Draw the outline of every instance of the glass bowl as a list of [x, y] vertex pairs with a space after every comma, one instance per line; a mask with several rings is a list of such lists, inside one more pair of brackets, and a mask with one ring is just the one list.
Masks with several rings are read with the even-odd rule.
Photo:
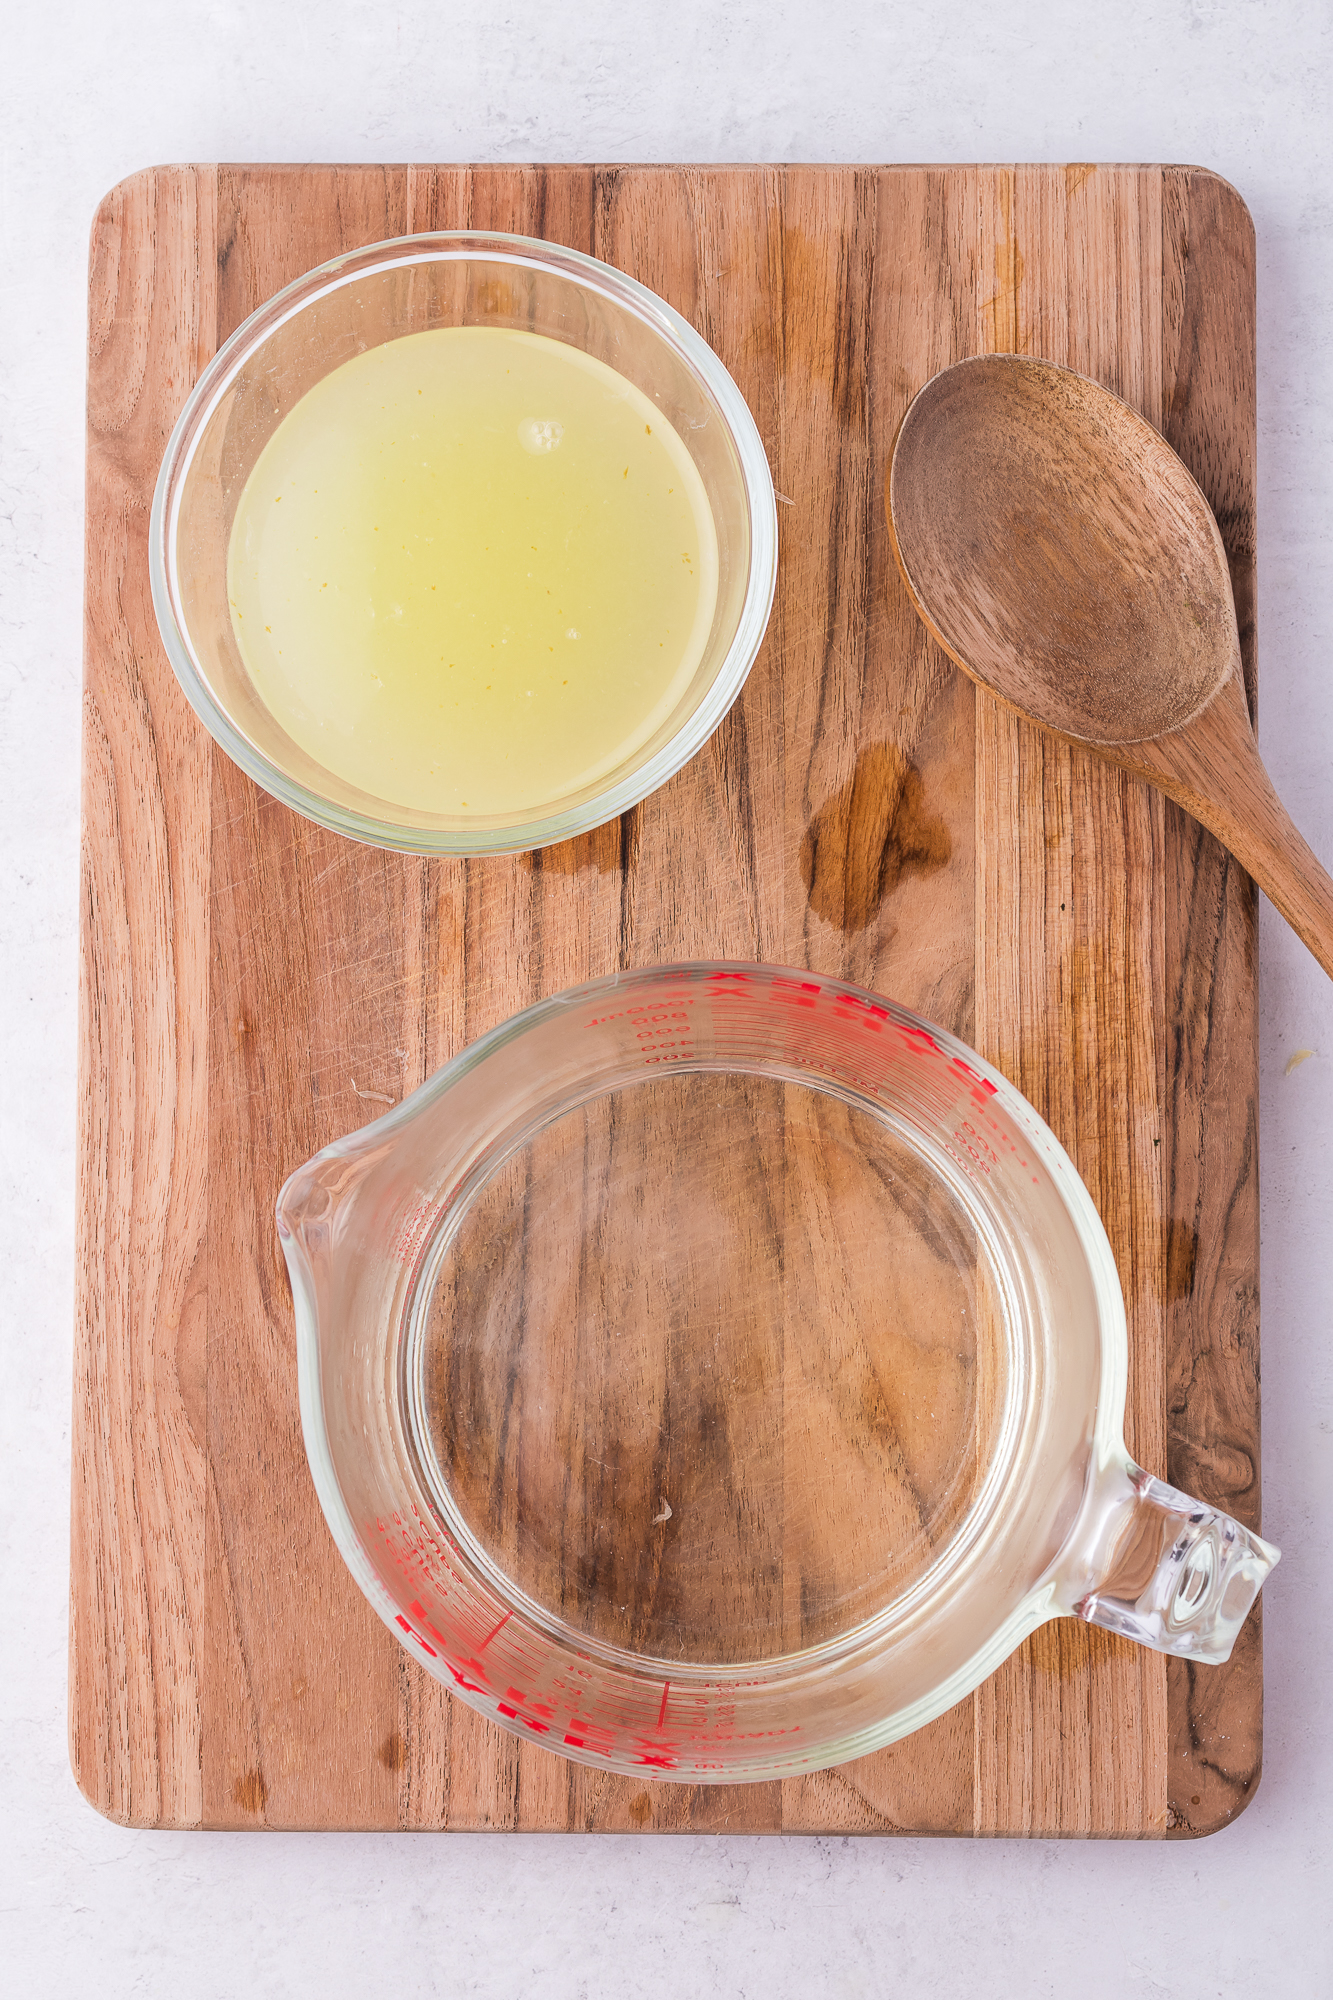
[[371, 1605], [427, 1671], [498, 1724], [585, 1764], [688, 1781], [766, 1780], [832, 1765], [876, 1749], [943, 1713], [1046, 1619], [1073, 1615], [1202, 1663], [1223, 1661], [1277, 1552], [1216, 1509], [1178, 1493], [1132, 1463], [1122, 1438], [1128, 1356], [1124, 1305], [1106, 1233], [1071, 1162], [1029, 1103], [966, 1045], [879, 996], [795, 969], [699, 963], [621, 974], [540, 1002], [469, 1047], [397, 1108], [302, 1166], [281, 1191], [277, 1220], [295, 1297], [302, 1424], [315, 1486], [337, 1546]]
[[[254, 313], [223, 346], [193, 389], [172, 434], [157, 483], [150, 527], [150, 571], [156, 614], [169, 658], [187, 698], [216, 741], [265, 790], [311, 820], [362, 841], [427, 854], [510, 853], [567, 839], [617, 816], [659, 787], [699, 750], [737, 697], [762, 642], [776, 585], [776, 500], [764, 450], [745, 400], [719, 359], [686, 320], [644, 287], [603, 262], [553, 244], [502, 234], [455, 232], [394, 239], [341, 257], [303, 276]], [[227, 554], [233, 520], [250, 471], [279, 422], [316, 383], [366, 348], [431, 328], [472, 325], [523, 329], [572, 344], [629, 380], [668, 417], [698, 470], [711, 508], [719, 550], [715, 616], [697, 668], [672, 709], [622, 763], [578, 791], [505, 817], [433, 814], [370, 796], [337, 777], [290, 737], [261, 700], [235, 643], [227, 596]]]

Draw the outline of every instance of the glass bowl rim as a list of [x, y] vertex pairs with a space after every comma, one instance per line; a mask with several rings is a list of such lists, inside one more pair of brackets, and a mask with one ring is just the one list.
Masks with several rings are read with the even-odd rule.
[[[365, 843], [418, 855], [461, 856], [524, 852], [568, 840], [617, 818], [656, 791], [698, 753], [739, 696], [767, 629], [776, 587], [778, 541], [776, 496], [771, 471], [753, 414], [728, 369], [690, 322], [650, 289], [604, 261], [561, 245], [506, 232], [454, 229], [388, 238], [340, 255], [307, 271], [254, 310], [219, 348], [187, 397], [167, 443], [155, 486], [149, 525], [149, 575], [155, 615], [170, 664], [191, 708], [226, 754], [268, 794], [318, 825]], [[184, 485], [208, 422], [248, 361], [273, 334], [307, 307], [369, 273], [471, 260], [545, 269], [605, 298], [643, 323], [677, 354], [714, 402], [731, 436], [740, 466], [750, 526], [749, 573], [736, 631], [707, 695], [679, 730], [651, 757], [590, 798], [515, 826], [481, 822], [474, 828], [419, 827], [357, 811], [300, 784], [251, 743], [214, 696], [194, 654], [176, 592], [177, 530]]]

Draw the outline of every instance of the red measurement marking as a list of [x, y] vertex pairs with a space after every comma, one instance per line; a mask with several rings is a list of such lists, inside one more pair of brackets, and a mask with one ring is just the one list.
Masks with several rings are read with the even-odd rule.
[[997, 1095], [997, 1088], [994, 1084], [971, 1068], [964, 1060], [955, 1056], [952, 1060], [953, 1066], [968, 1077], [986, 1093], [992, 1096]]
[[403, 1630], [413, 1637], [432, 1658], [438, 1657], [435, 1651], [421, 1636], [402, 1615], [398, 1613], [396, 1620]]
[[833, 1018], [843, 1028], [850, 1026], [880, 1034], [888, 1023], [887, 1012], [882, 1009], [871, 1009], [867, 1003], [853, 1003], [849, 1001], [840, 1001], [835, 1008]]
[[670, 1770], [675, 1768], [677, 1760], [674, 1756], [644, 1753], [634, 1759], [636, 1765]]
[[667, 1708], [670, 1686], [669, 1681], [664, 1683], [662, 1696], [657, 1725], [659, 1730], [662, 1728]]
[[446, 1667], [458, 1686], [464, 1690], [481, 1693], [489, 1693], [488, 1689], [479, 1683], [471, 1681], [457, 1668], [452, 1663], [445, 1661]]
[[858, 997], [857, 995], [837, 995], [834, 1005], [838, 1007], [859, 1010], [861, 1018], [872, 1017], [881, 1021], [887, 1021], [890, 1017], [888, 1007]]
[[635, 1022], [671, 1020], [686, 1020], [690, 1017], [681, 1010], [692, 1007], [695, 1003], [693, 995], [682, 994], [673, 996], [656, 1006], [631, 1006], [589, 1019], [585, 1025], [592, 1028], [620, 1020]]
[[[506, 1690], [508, 1701], [496, 1703], [498, 1712], [509, 1719], [518, 1721], [536, 1733], [549, 1733], [549, 1722], [536, 1719], [534, 1715], [523, 1714], [517, 1705], [525, 1701], [523, 1692], [509, 1686]], [[543, 1712], [550, 1714], [552, 1710], [539, 1703], [533, 1703], [533, 1707], [539, 1714]]]
[[479, 1646], [478, 1651], [484, 1651], [498, 1633], [513, 1615], [512, 1610], [506, 1612], [490, 1630]]
[[424, 1624], [426, 1628], [443, 1648], [447, 1643], [444, 1638], [433, 1624], [419, 1602], [414, 1600], [410, 1607], [413, 1614]]
[[417, 1200], [407, 1211], [402, 1220], [392, 1254], [399, 1261], [405, 1264], [411, 1263], [421, 1249], [438, 1209], [437, 1205], [423, 1197]]
[[613, 1753], [618, 1739], [615, 1731], [576, 1716], [571, 1718], [563, 1740], [571, 1748], [588, 1748], [596, 1755], [608, 1756]]

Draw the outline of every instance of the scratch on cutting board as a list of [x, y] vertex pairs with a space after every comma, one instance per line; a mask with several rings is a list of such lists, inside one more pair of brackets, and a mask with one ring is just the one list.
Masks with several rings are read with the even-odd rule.
[[370, 1090], [360, 1090], [352, 1077], [351, 1086], [354, 1093], [360, 1099], [380, 1102], [391, 1106], [396, 1100], [388, 1095]]

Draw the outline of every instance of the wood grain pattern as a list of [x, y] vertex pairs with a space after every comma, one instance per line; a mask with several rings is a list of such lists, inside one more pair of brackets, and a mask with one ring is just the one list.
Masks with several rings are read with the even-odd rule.
[[126, 182], [101, 207], [93, 231], [90, 263], [83, 830], [81, 857], [80, 1122], [71, 1629], [71, 1753], [76, 1774], [100, 1808], [120, 1820], [192, 1825], [201, 1817], [200, 1725], [204, 1703], [205, 1369], [208, 1299], [201, 1271], [207, 1225], [209, 938], [209, 747], [156, 641], [147, 574], [148, 515], [155, 474], [180, 402], [216, 343], [215, 175], [202, 168]]
[[[1164, 1455], [1160, 1106], [1163, 1092], [1164, 919], [1161, 797], [1072, 745], [1054, 739], [978, 691], [978, 1047], [1021, 1087], [1067, 1144], [1105, 1223], [1125, 1291], [1131, 1358], [1125, 1436], [1131, 1455], [1155, 1465]], [[1088, 1628], [1060, 1622], [1041, 1629], [978, 1693], [978, 1819], [981, 1830], [1099, 1833], [1164, 1830], [1165, 1660]], [[1097, 170], [1066, 200], [1049, 172], [999, 174], [988, 214], [998, 279], [1027, 243], [1022, 281], [1045, 306], [1039, 334], [1026, 317], [1024, 292], [994, 331], [1019, 353], [1038, 341], [1044, 357], [1093, 376], [1151, 414], [1160, 404], [1160, 234], [1154, 185], [1132, 170]], [[1088, 311], [1093, 271], [1115, 304], [1114, 319]], [[1013, 1735], [1013, 1718], [1026, 1720], [1031, 1742]], [[991, 332], [983, 304], [981, 341]]]
[[[1073, 1153], [1108, 1224], [1132, 1326], [1129, 1446], [1143, 1462], [1258, 1525], [1255, 921], [1253, 889], [1208, 837], [1148, 788], [1000, 714], [926, 638], [897, 579], [883, 512], [888, 443], [912, 393], [947, 362], [993, 347], [1041, 353], [1098, 377], [1163, 427], [1215, 505], [1228, 546], [1250, 690], [1253, 686], [1253, 241], [1243, 207], [1219, 181], [1180, 169], [169, 168], [128, 181], [98, 211], [91, 269], [79, 1253], [72, 1552], [71, 1759], [88, 1798], [126, 1824], [1187, 1834], [1221, 1825], [1252, 1793], [1259, 1769], [1261, 1680], [1256, 1617], [1229, 1668], [1193, 1672], [1073, 1623], [1045, 1629], [971, 1700], [906, 1742], [834, 1773], [751, 1788], [644, 1787], [584, 1770], [497, 1732], [426, 1679], [363, 1604], [325, 1531], [303, 1462], [287, 1288], [270, 1219], [278, 1182], [312, 1150], [397, 1099], [468, 1041], [536, 996], [622, 966], [702, 953], [790, 961], [878, 986], [976, 1042], [1035, 1100]], [[754, 410], [782, 498], [779, 591], [766, 644], [735, 709], [692, 765], [625, 819], [545, 853], [483, 863], [425, 862], [354, 847], [297, 820], [253, 788], [193, 723], [157, 641], [146, 580], [147, 509], [167, 431], [197, 370], [252, 307], [321, 258], [388, 234], [452, 225], [522, 230], [604, 256], [669, 297], [721, 353]]]
[[[1260, 1522], [1257, 898], [1254, 885], [1220, 845], [1167, 802], [1167, 1093], [1164, 1129], [1167, 1247], [1167, 1477], [1184, 1490], [1205, 1475], [1220, 1502], [1248, 1527]], [[1255, 258], [1251, 219], [1235, 191], [1212, 175], [1175, 168], [1163, 174], [1163, 431], [1211, 501], [1227, 548], [1250, 714], [1257, 721]], [[1262, 1599], [1226, 1665], [1209, 1676], [1181, 1661], [1168, 1662], [1168, 1833], [1182, 1839], [1223, 1826], [1253, 1797], [1262, 1769]]]

